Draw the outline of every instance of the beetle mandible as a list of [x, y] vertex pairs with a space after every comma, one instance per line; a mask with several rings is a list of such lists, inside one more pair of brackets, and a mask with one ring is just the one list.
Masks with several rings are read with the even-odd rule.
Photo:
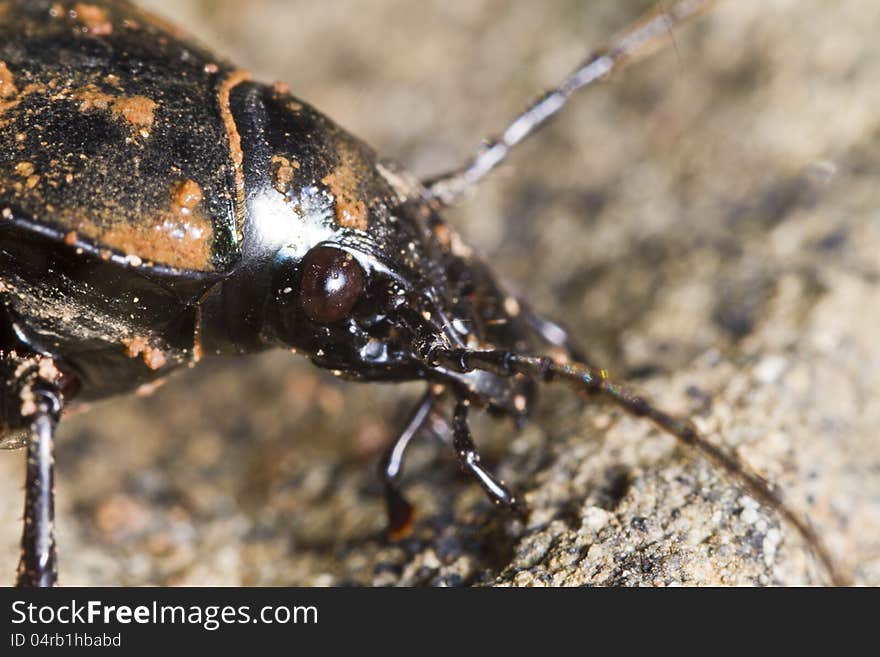
[[[399, 489], [404, 451], [432, 410], [453, 403], [450, 430], [457, 459], [497, 505], [525, 514], [521, 499], [482, 464], [467, 424], [472, 404], [521, 422], [529, 415], [537, 383], [559, 381], [646, 418], [711, 458], [761, 500], [775, 508], [804, 536], [837, 582], [842, 580], [811, 526], [787, 507], [772, 487], [700, 436], [691, 423], [672, 417], [608, 380], [605, 371], [582, 363], [586, 359], [558, 324], [534, 314], [525, 302], [508, 294], [485, 265], [442, 219], [440, 213], [505, 159], [509, 151], [552, 117], [574, 91], [608, 75], [664, 37], [671, 27], [698, 14], [708, 2], [683, 2], [641, 23], [588, 61], [511, 123], [502, 135], [459, 171], [422, 183], [278, 85], [264, 85], [190, 41], [177, 30], [126, 2], [57, 3], [7, 0], [0, 5], [0, 136], [3, 146], [0, 236], [4, 391], [0, 400], [6, 446], [27, 448], [27, 481], [19, 585], [52, 585], [56, 580], [53, 511], [52, 441], [63, 407], [147, 386], [177, 367], [195, 364], [205, 356], [247, 354], [275, 347], [293, 349], [346, 378], [368, 381], [424, 380], [431, 384], [382, 466], [391, 535], [405, 534], [414, 511]], [[554, 359], [540, 354], [551, 347], [565, 352]]]

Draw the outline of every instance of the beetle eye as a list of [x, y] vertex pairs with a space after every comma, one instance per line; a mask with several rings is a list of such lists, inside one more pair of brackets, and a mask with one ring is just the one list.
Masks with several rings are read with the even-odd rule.
[[303, 259], [303, 272], [301, 290], [301, 300], [304, 312], [313, 321], [326, 324], [337, 322], [347, 317], [363, 292], [365, 275], [361, 267], [349, 253], [333, 247], [318, 246], [311, 249]]

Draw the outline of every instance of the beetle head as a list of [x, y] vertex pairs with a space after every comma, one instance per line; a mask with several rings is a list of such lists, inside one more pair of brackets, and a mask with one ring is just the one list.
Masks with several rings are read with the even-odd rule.
[[523, 380], [504, 378], [485, 372], [456, 373], [431, 363], [427, 355], [433, 347], [523, 349], [525, 332], [514, 302], [502, 293], [488, 268], [459, 241], [438, 215], [420, 183], [376, 155], [374, 151], [305, 103], [265, 86], [246, 84], [232, 94], [232, 109], [242, 138], [247, 199], [242, 266], [226, 287], [235, 297], [236, 318], [253, 318], [263, 344], [280, 344], [310, 357], [318, 365], [348, 378], [375, 380], [427, 379], [456, 386], [461, 393], [511, 415], [523, 414], [530, 388]]
[[388, 214], [369, 217], [377, 224], [395, 224], [393, 238], [380, 231], [359, 234], [348, 229], [336, 231], [333, 237], [311, 244], [304, 253], [293, 253], [288, 246], [277, 251], [272, 289], [277, 335], [281, 343], [307, 355], [318, 365], [350, 378], [374, 380], [402, 380], [422, 378], [452, 384], [464, 394], [514, 417], [525, 414], [532, 391], [525, 381], [500, 377], [487, 372], [456, 373], [429, 362], [431, 348], [525, 349], [524, 331], [516, 302], [501, 293], [486, 265], [466, 253], [454, 253], [437, 238], [451, 233], [437, 218], [430, 228], [423, 219], [432, 214], [421, 210], [423, 201], [386, 208]]

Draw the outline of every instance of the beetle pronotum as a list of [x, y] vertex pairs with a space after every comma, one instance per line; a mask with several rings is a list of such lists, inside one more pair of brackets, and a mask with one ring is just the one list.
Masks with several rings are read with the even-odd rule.
[[[530, 369], [537, 367], [544, 371], [553, 371], [556, 366], [548, 361], [535, 361], [528, 359], [520, 361], [515, 358], [506, 358], [492, 362], [492, 357], [488, 354], [484, 356], [476, 355], [465, 355], [461, 359], [461, 353], [447, 349], [433, 349], [426, 345], [426, 350], [423, 355], [426, 361], [444, 365], [448, 370], [453, 371], [457, 369], [467, 370], [475, 367], [492, 369], [500, 367], [505, 370], [509, 368], [515, 369], [519, 367]], [[456, 416], [453, 423], [460, 428], [459, 434], [464, 437], [467, 433], [464, 427], [464, 415], [466, 407], [462, 404], [458, 404], [456, 412]], [[683, 425], [673, 425], [671, 420], [664, 416], [656, 416], [657, 420], [666, 427], [688, 435], [690, 430]], [[329, 315], [320, 310], [316, 310], [311, 313], [319, 320], [326, 319], [332, 321], [335, 317], [331, 310]], [[604, 393], [616, 397], [617, 391], [613, 388], [606, 388]], [[809, 535], [809, 531], [802, 523], [800, 529]], [[495, 484], [489, 479], [486, 486], [492, 488]], [[508, 493], [501, 491], [499, 496], [502, 500]], [[150, 353], [141, 348], [137, 355]], [[631, 403], [621, 399], [624, 404], [633, 408]], [[415, 322], [421, 321], [416, 316], [409, 320]], [[801, 522], [795, 517], [790, 517], [795, 523]], [[760, 490], [761, 483], [752, 483]], [[641, 411], [641, 405], [636, 402], [637, 410]], [[329, 253], [328, 257], [333, 261], [334, 255]], [[596, 372], [592, 375], [595, 379]]]

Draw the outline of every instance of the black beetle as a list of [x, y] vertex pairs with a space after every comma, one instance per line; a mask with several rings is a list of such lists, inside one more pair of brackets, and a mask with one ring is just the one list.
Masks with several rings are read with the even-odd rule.
[[[513, 122], [504, 135], [459, 172], [422, 184], [279, 85], [265, 86], [187, 39], [177, 30], [126, 2], [67, 3], [11, 0], [0, 3], [0, 211], [3, 394], [0, 398], [5, 446], [28, 446], [25, 523], [18, 583], [47, 586], [56, 582], [52, 493], [52, 435], [64, 406], [137, 389], [205, 356], [245, 354], [280, 346], [306, 354], [315, 364], [348, 378], [369, 381], [425, 380], [432, 383], [382, 467], [392, 536], [406, 532], [413, 511], [398, 489], [405, 448], [431, 410], [447, 398], [453, 398], [452, 441], [461, 464], [499, 505], [525, 513], [519, 498], [481, 464], [466, 421], [471, 403], [520, 422], [528, 416], [537, 382], [559, 380], [644, 417], [711, 457], [796, 526], [839, 582], [826, 551], [809, 525], [788, 509], [770, 486], [699, 436], [690, 423], [673, 418], [608, 381], [604, 371], [580, 364], [585, 358], [559, 326], [534, 314], [522, 301], [509, 296], [438, 213], [504, 159], [510, 149], [554, 115], [573, 91], [607, 75], [674, 24], [693, 16], [706, 2], [685, 2], [641, 26], [592, 59]], [[536, 356], [542, 346], [563, 349], [565, 357]]]

